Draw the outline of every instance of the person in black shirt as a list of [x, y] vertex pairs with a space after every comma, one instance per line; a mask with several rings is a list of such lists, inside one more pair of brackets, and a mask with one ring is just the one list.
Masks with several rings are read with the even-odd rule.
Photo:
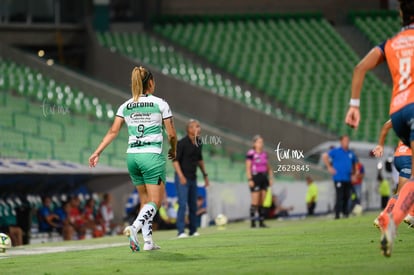
[[191, 119], [187, 124], [187, 135], [178, 141], [176, 158], [174, 159], [173, 163], [175, 171], [175, 182], [177, 190], [179, 208], [177, 215], [177, 223], [178, 237], [183, 238], [188, 236], [185, 232], [185, 218], [187, 203], [189, 208], [189, 236], [198, 236], [197, 227], [197, 177], [196, 175], [197, 167], [200, 167], [204, 177], [205, 185], [206, 188], [209, 184], [208, 176], [206, 172], [202, 156], [202, 145], [198, 137], [199, 137], [201, 130], [199, 122], [196, 120]]

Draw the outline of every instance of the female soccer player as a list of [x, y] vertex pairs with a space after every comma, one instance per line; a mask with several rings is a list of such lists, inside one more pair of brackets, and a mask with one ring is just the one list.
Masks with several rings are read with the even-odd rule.
[[[367, 72], [385, 61], [389, 68], [393, 82], [393, 88], [390, 106], [390, 115], [394, 131], [401, 140], [414, 151], [414, 72], [413, 68], [414, 48], [414, 0], [399, 0], [400, 4], [400, 13], [403, 27], [401, 31], [371, 50], [361, 61], [355, 68], [352, 81], [352, 92], [349, 109], [346, 116], [345, 122], [353, 128], [357, 128], [360, 120], [359, 102], [363, 81]], [[379, 221], [382, 234], [381, 237], [381, 249], [384, 256], [390, 257], [396, 233], [396, 228], [403, 220], [410, 210], [414, 205], [414, 180], [410, 179], [403, 187], [400, 191], [399, 196], [391, 213], [385, 213], [379, 217]], [[412, 167], [411, 172], [411, 179], [414, 170]]]
[[265, 212], [263, 206], [263, 202], [265, 198], [268, 187], [272, 185], [273, 181], [273, 172], [268, 160], [268, 155], [263, 149], [264, 145], [263, 138], [259, 135], [253, 136], [253, 148], [248, 151], [246, 157], [246, 173], [251, 193], [251, 205], [250, 209], [251, 225], [252, 228], [256, 227], [256, 215], [258, 211], [259, 217], [259, 227], [267, 227], [264, 223]]
[[141, 229], [144, 241], [143, 250], [155, 250], [161, 248], [152, 241], [152, 222], [155, 215], [161, 204], [164, 194], [164, 186], [166, 174], [165, 167], [166, 160], [162, 152], [163, 137], [162, 133], [164, 125], [167, 132], [170, 145], [168, 153], [168, 159], [175, 159], [177, 138], [171, 111], [167, 102], [160, 98], [153, 95], [155, 88], [155, 82], [150, 71], [142, 67], [135, 67], [132, 72], [131, 80], [132, 98], [123, 103], [119, 108], [115, 118], [113, 124], [93, 154], [89, 157], [89, 164], [92, 168], [97, 165], [100, 155], [109, 144], [115, 139], [125, 121], [127, 125], [129, 136], [127, 154], [127, 161], [128, 169], [132, 182], [136, 186], [141, 202], [141, 210], [132, 225], [125, 228], [124, 233], [129, 239], [130, 247], [133, 252], [140, 250], [137, 234]]
[[[399, 192], [404, 185], [409, 179], [411, 176], [411, 158], [412, 154], [411, 149], [400, 141], [399, 142], [394, 153], [394, 165], [399, 174], [398, 184], [393, 196], [389, 200], [386, 207], [383, 211], [385, 213], [390, 213], [392, 210], [398, 197]], [[386, 137], [389, 131], [392, 127], [392, 123], [389, 119], [383, 126], [381, 130], [379, 138], [378, 145], [374, 148], [373, 153], [376, 157], [382, 157], [383, 153], [383, 149]], [[411, 226], [412, 221], [410, 214], [403, 220]], [[374, 221], [375, 226], [379, 227], [379, 221], [377, 217]], [[379, 214], [382, 215], [383, 213]]]

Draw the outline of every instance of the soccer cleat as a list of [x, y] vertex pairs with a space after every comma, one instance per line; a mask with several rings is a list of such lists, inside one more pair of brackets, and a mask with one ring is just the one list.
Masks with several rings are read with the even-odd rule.
[[157, 245], [153, 242], [145, 242], [144, 245], [143, 249], [144, 251], [159, 250], [160, 248], [161, 247]]
[[268, 227], [262, 220], [259, 225], [260, 228], [267, 228]]
[[374, 222], [373, 220], [373, 224], [376, 228], [380, 229], [380, 226], [378, 218], [379, 217], [375, 218]]
[[407, 226], [410, 228], [414, 228], [414, 216], [412, 216], [408, 214], [404, 219], [404, 222], [409, 225]]
[[186, 238], [189, 236], [185, 233], [181, 233], [176, 237], [179, 238]]
[[129, 238], [130, 247], [132, 251], [133, 252], [140, 251], [140, 248], [138, 240], [137, 233], [132, 226], [128, 226], [124, 229], [123, 234]]
[[382, 233], [380, 242], [382, 254], [387, 257], [391, 257], [392, 247], [393, 249], [394, 240], [396, 236], [396, 226], [394, 221], [392, 217], [389, 213], [385, 213], [379, 217], [379, 221], [380, 227]]
[[189, 236], [193, 237], [197, 237], [200, 236], [200, 233], [196, 232], [195, 232]]

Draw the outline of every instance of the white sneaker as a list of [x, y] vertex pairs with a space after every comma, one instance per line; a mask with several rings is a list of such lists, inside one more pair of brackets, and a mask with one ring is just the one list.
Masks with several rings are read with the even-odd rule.
[[380, 227], [382, 232], [381, 237], [380, 245], [381, 245], [382, 254], [387, 257], [390, 257], [396, 235], [396, 226], [393, 219], [391, 214], [386, 213], [388, 214], [381, 215], [379, 218]]
[[182, 233], [178, 235], [177, 238], [186, 238], [189, 236], [185, 233]]
[[414, 216], [412, 216], [408, 214], [404, 219], [404, 221], [407, 225], [408, 223], [408, 227], [414, 228]]
[[193, 237], [197, 237], [201, 235], [199, 234], [201, 233], [195, 232], [191, 235], [189, 236]]
[[375, 218], [374, 222], [373, 220], [373, 224], [376, 228], [380, 229], [380, 226], [378, 218], [379, 217]]
[[146, 251], [155, 250], [159, 250], [160, 248], [161, 247], [157, 245], [153, 242], [145, 242], [144, 245], [143, 250]]
[[128, 226], [124, 229], [123, 234], [128, 237], [130, 245], [132, 252], [139, 251], [140, 251], [140, 248], [138, 240], [137, 233], [132, 226]]

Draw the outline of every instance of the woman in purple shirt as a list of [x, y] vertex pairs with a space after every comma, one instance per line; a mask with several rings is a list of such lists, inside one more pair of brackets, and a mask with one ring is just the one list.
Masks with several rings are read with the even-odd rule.
[[263, 207], [263, 203], [268, 187], [272, 185], [273, 181], [273, 173], [271, 168], [269, 164], [268, 157], [267, 153], [263, 149], [264, 145], [263, 138], [259, 135], [253, 136], [253, 144], [252, 148], [247, 152], [246, 159], [246, 173], [251, 193], [251, 205], [250, 210], [251, 226], [252, 228], [256, 227], [257, 213], [259, 216], [259, 227], [266, 227], [264, 223], [265, 210]]

